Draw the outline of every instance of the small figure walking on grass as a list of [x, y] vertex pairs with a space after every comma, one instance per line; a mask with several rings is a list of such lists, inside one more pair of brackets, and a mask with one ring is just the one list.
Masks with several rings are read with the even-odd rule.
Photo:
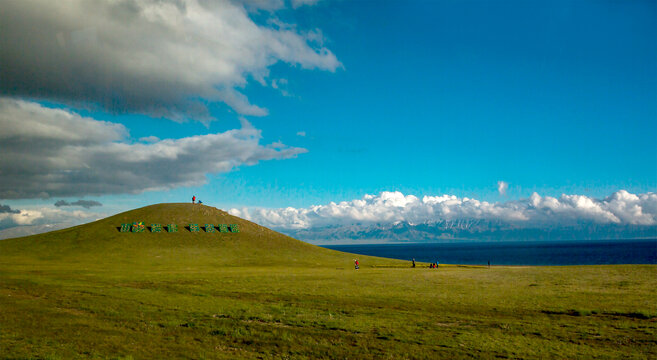
[[412, 262], [412, 268], [415, 268], [416, 266], [415, 260], [413, 257]]
[[355, 259], [355, 270], [358, 270], [359, 268], [359, 263], [358, 259]]
[[196, 199], [195, 194], [192, 198], [192, 203], [194, 204]]

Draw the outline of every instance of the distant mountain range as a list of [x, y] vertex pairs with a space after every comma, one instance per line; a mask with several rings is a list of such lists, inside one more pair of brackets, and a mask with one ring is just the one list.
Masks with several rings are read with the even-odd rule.
[[[528, 227], [524, 224], [476, 219], [466, 219], [462, 220], [444, 220], [415, 224], [405, 222], [368, 224], [336, 225], [299, 230], [281, 229], [276, 230], [297, 239], [314, 244], [377, 243], [434, 242], [481, 241], [525, 241], [529, 240], [542, 241], [624, 239], [657, 238], [657, 225], [628, 225], [589, 223], [576, 223], [559, 226]], [[74, 225], [67, 223], [16, 227], [0, 230], [0, 240], [9, 238], [32, 235], [66, 228]]]
[[520, 241], [533, 240], [537, 241], [622, 239], [639, 238], [657, 238], [657, 226], [605, 224], [593, 223], [575, 223], [561, 226], [531, 227], [506, 222], [475, 219], [467, 219], [450, 221], [446, 220], [416, 224], [405, 222], [369, 224], [340, 225], [317, 228], [294, 230], [278, 230], [292, 237], [305, 241], [318, 244], [359, 243], [385, 243], [422, 242], [448, 242], [468, 240], [477, 241]]

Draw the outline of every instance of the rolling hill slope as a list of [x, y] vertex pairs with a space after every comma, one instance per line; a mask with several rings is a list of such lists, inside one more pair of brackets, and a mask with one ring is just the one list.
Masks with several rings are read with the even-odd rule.
[[[0, 358], [74, 359], [169, 359], [392, 358], [397, 359], [474, 358], [656, 358], [656, 266], [500, 267], [410, 267], [410, 262], [361, 256], [362, 270], [353, 271], [353, 255], [313, 246], [207, 206], [187, 204], [158, 204], [130, 211], [84, 225], [33, 236], [0, 241]], [[121, 223], [178, 223], [179, 233], [120, 233]], [[239, 224], [240, 233], [192, 233], [183, 227], [190, 223]]]
[[[294, 266], [351, 266], [354, 256], [305, 243], [243, 219], [231, 215], [224, 211], [205, 205], [182, 203], [152, 205], [122, 213], [87, 224], [42, 234], [0, 241], [0, 256], [7, 261], [24, 262], [26, 258], [50, 262], [64, 262], [89, 266], [172, 267], [237, 266]], [[147, 228], [144, 233], [120, 232], [120, 224], [142, 221], [148, 226], [153, 223], [178, 225], [179, 231], [171, 234], [165, 228], [159, 233], [150, 232]], [[239, 233], [205, 232], [202, 227], [206, 224], [238, 224]], [[399, 263], [394, 260], [358, 256], [369, 265]], [[198, 224], [201, 228], [200, 232], [189, 232], [188, 224]]]

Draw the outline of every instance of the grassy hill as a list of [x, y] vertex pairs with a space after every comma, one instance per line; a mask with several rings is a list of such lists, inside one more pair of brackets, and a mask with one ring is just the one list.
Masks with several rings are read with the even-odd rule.
[[[407, 261], [358, 256], [363, 265], [358, 272], [353, 269], [354, 256], [309, 245], [208, 206], [185, 204], [160, 204], [130, 211], [81, 226], [28, 237], [0, 241], [0, 358], [38, 359], [107, 358], [113, 359], [170, 358], [270, 359], [341, 358], [448, 359], [461, 358], [656, 358], [657, 352], [657, 266], [475, 267], [443, 266], [437, 270], [420, 267], [412, 269]], [[123, 222], [178, 223], [179, 233], [121, 233], [117, 228]], [[182, 227], [189, 223], [238, 223], [240, 233], [191, 233]]]
[[[118, 214], [95, 222], [48, 233], [1, 241], [0, 250], [6, 259], [17, 255], [19, 262], [27, 256], [37, 261], [66, 261], [70, 263], [86, 263], [90, 265], [108, 264], [113, 265], [128, 264], [132, 267], [160, 268], [164, 267], [199, 266], [270, 266], [274, 265], [291, 266], [352, 266], [354, 257], [343, 253], [315, 246], [292, 238], [210, 206], [186, 203], [152, 205]], [[148, 231], [141, 233], [123, 233], [118, 230], [122, 223], [130, 223], [141, 220], [148, 226], [153, 223], [178, 225], [179, 231], [171, 234], [164, 229], [159, 234]], [[203, 230], [194, 234], [187, 227], [193, 223], [202, 227], [206, 224], [239, 224], [239, 233], [208, 233]], [[385, 265], [402, 265], [399, 261], [361, 256], [368, 266]]]

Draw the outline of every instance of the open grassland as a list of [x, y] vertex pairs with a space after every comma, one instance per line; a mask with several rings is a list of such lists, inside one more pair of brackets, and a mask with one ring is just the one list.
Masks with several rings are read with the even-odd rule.
[[[113, 228], [122, 215], [89, 225], [39, 236], [0, 242], [0, 358], [86, 358], [393, 358], [657, 358], [657, 266], [507, 267], [472, 267], [442, 266], [436, 270], [420, 267], [412, 269], [409, 262], [359, 256], [363, 266], [356, 272], [351, 264], [354, 256], [307, 245], [242, 220], [240, 234], [122, 234]], [[237, 218], [226, 218], [214, 223], [238, 222]], [[152, 209], [142, 217], [161, 215]]]

